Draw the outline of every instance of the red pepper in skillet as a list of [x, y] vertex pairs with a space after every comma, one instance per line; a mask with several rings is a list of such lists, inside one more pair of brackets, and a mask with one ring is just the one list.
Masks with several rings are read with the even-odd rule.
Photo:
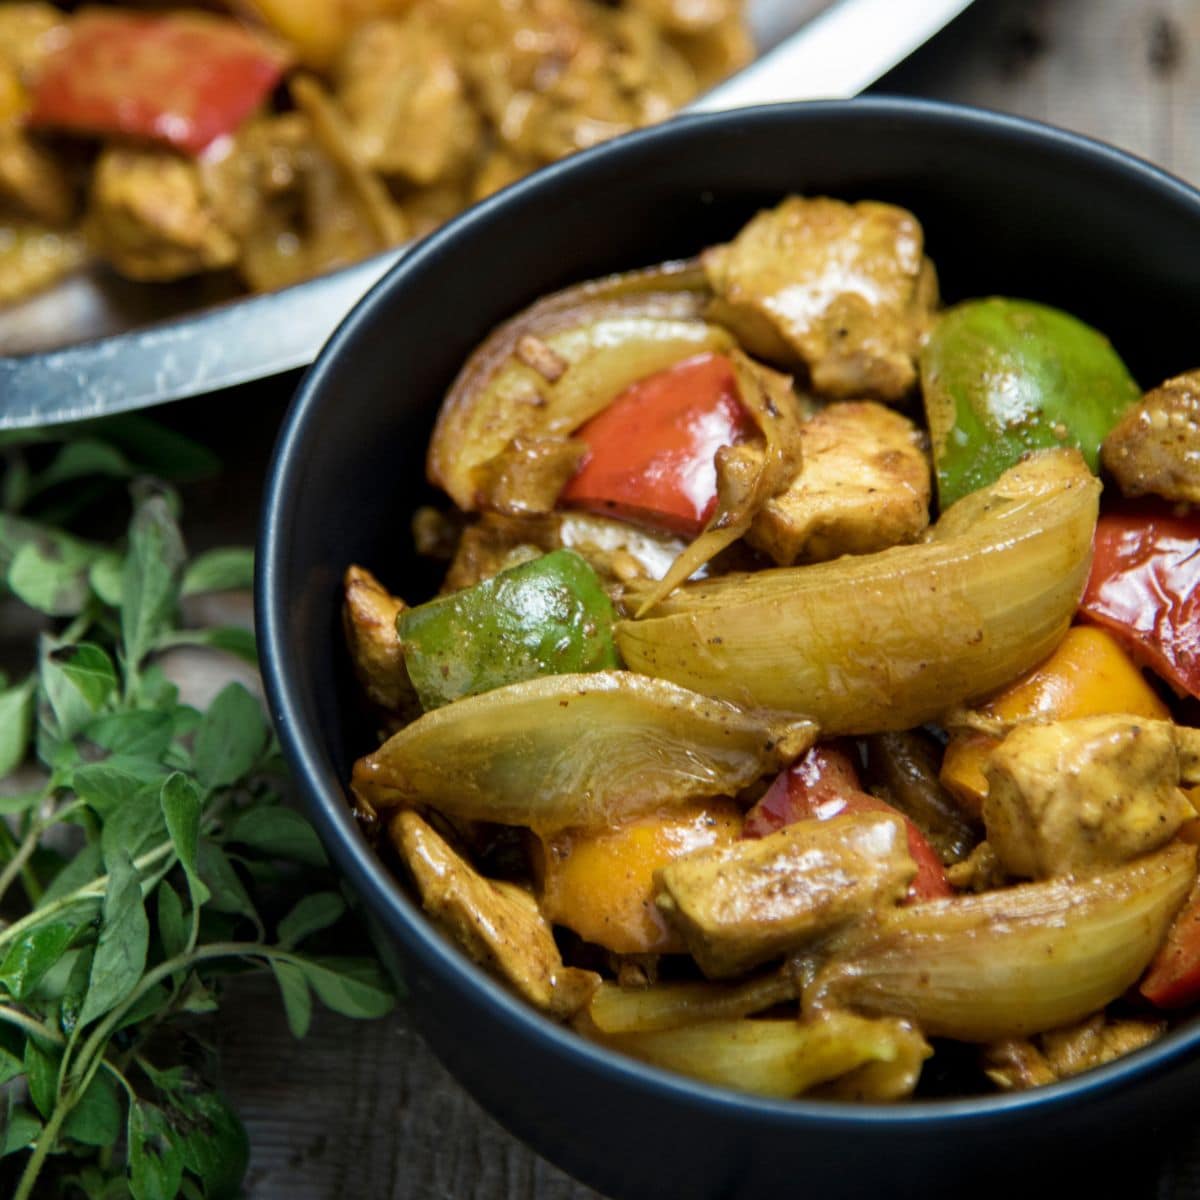
[[722, 355], [704, 353], [634, 383], [574, 435], [589, 446], [585, 462], [559, 495], [562, 504], [691, 537], [698, 536], [713, 512], [718, 498], [714, 454], [723, 446], [741, 441], [755, 430], [740, 403], [731, 361]]
[[[861, 789], [856, 769], [848, 755], [834, 745], [822, 744], [814, 747], [788, 769], [780, 774], [747, 815], [743, 829], [743, 837], [763, 837], [797, 821], [807, 819], [827, 820], [846, 813], [883, 812], [903, 816], [892, 806]], [[942, 863], [925, 837], [909, 818], [904, 817], [909, 852], [917, 867], [917, 873], [909, 887], [908, 902], [928, 900], [955, 895], [947, 880]]]
[[100, 136], [121, 135], [161, 142], [196, 155], [221, 136], [231, 133], [259, 106], [280, 80], [287, 61], [282, 49], [229, 18], [201, 13], [158, 15], [90, 9], [71, 20], [69, 38], [49, 55], [33, 88], [30, 125]]
[[1179, 691], [1200, 697], [1200, 514], [1176, 515], [1163, 506], [1129, 508], [1101, 515], [1096, 529], [1093, 565], [1080, 610], [1088, 619], [1109, 628], [1140, 665], [1150, 667]]

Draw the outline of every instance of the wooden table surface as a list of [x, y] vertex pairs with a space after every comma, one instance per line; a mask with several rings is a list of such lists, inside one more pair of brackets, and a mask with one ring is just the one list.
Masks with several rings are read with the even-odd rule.
[[[293, 1042], [283, 1023], [272, 987], [244, 984], [220, 1029], [228, 1090], [246, 1120], [254, 1147], [247, 1194], [255, 1200], [580, 1200], [597, 1195], [540, 1159], [485, 1115], [429, 1054], [401, 1011], [386, 1021], [357, 1025], [322, 1013], [305, 1043]], [[1116, 143], [1200, 183], [1200, 0], [977, 0], [970, 11], [882, 83], [878, 89], [976, 104], [1034, 117]], [[249, 539], [266, 453], [282, 408], [282, 388], [275, 388], [248, 412], [192, 402], [175, 410], [184, 425], [221, 424], [224, 414], [239, 431], [228, 478], [198, 503], [226, 516], [227, 532]], [[1136, 1194], [1169, 1199], [1200, 1196], [1200, 1125], [1194, 1137], [1180, 1139], [1138, 1173]], [[238, 512], [226, 507], [230, 494], [238, 495]]]

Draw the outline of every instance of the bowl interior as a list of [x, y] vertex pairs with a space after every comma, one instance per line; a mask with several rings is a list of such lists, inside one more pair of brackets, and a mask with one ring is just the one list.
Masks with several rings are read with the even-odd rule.
[[[834, 1140], [850, 1131], [892, 1129], [889, 1154], [905, 1155], [900, 1130], [917, 1122], [985, 1122], [992, 1131], [1047, 1110], [1075, 1113], [1086, 1096], [1096, 1106], [1185, 1057], [1196, 1036], [1190, 1027], [1124, 1063], [1039, 1093], [865, 1112], [811, 1104], [781, 1105], [739, 1099], [618, 1061], [545, 1024], [480, 975], [437, 937], [365, 845], [348, 814], [343, 787], [354, 758], [372, 746], [351, 690], [338, 622], [339, 580], [348, 563], [361, 562], [410, 602], [431, 594], [440, 571], [412, 555], [409, 516], [419, 504], [437, 499], [424, 482], [423, 452], [442, 395], [470, 351], [494, 325], [547, 291], [600, 274], [689, 255], [729, 236], [754, 212], [791, 192], [891, 201], [909, 208], [921, 219], [946, 301], [999, 292], [1060, 305], [1106, 332], [1143, 386], [1195, 365], [1200, 269], [1200, 195], [1143, 163], [1076, 137], [995, 115], [909, 101], [875, 100], [774, 108], [682, 120], [608, 144], [536, 175], [457, 219], [410, 254], [349, 317], [301, 387], [277, 446], [260, 543], [259, 606], [265, 676], [282, 739], [330, 851], [398, 939], [410, 962], [415, 1004], [435, 1048], [493, 1110], [545, 1153], [599, 1185], [640, 1196], [635, 1171], [604, 1145], [665, 1102], [696, 1121], [680, 1145], [701, 1162], [691, 1195], [732, 1194], [714, 1189], [732, 1161], [742, 1163], [738, 1195], [785, 1165], [756, 1166], [749, 1148], [767, 1127], [802, 1123]], [[543, 1099], [502, 1080], [532, 1053], [540, 1057]], [[589, 1088], [592, 1107], [564, 1112], [554, 1093], [562, 1086]], [[464, 1021], [486, 1021], [481, 1043], [464, 1036]], [[578, 1136], [585, 1111], [592, 1117], [588, 1138]]]

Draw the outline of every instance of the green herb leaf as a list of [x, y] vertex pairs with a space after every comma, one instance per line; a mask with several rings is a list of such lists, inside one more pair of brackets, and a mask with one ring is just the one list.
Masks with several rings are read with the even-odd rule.
[[226, 547], [211, 550], [198, 556], [190, 563], [185, 572], [182, 587], [183, 596], [207, 592], [250, 588], [253, 584], [254, 568], [254, 555], [251, 549], [244, 547]]
[[51, 652], [51, 658], [83, 697], [92, 711], [98, 711], [117, 688], [118, 683], [116, 671], [108, 654], [100, 647], [90, 643], [64, 644]]
[[42, 1122], [32, 1113], [20, 1106], [9, 1111], [3, 1132], [3, 1140], [0, 1144], [0, 1157], [5, 1157], [24, 1149], [32, 1144], [42, 1129]]
[[41, 492], [60, 484], [95, 475], [117, 478], [129, 478], [136, 471], [123, 454], [111, 444], [90, 438], [66, 442], [48, 466], [36, 476], [31, 490], [35, 493]]
[[285, 961], [271, 959], [271, 968], [278, 984], [289, 1028], [295, 1039], [303, 1039], [307, 1034], [311, 1024], [312, 1008], [312, 997], [303, 971], [298, 967]]
[[262, 926], [253, 902], [225, 852], [212, 841], [202, 838], [199, 843], [197, 853], [198, 870], [201, 878], [210, 890], [209, 906], [218, 912], [235, 914], [247, 917], [261, 930]]
[[341, 896], [333, 892], [322, 892], [303, 897], [295, 906], [278, 924], [277, 931], [280, 944], [283, 948], [291, 948], [310, 935], [336, 923], [345, 912], [346, 906]]
[[89, 568], [88, 581], [92, 590], [104, 605], [116, 609], [120, 607], [124, 564], [123, 556], [115, 551], [106, 551], [96, 557]]
[[173, 1200], [180, 1188], [184, 1166], [184, 1157], [176, 1136], [164, 1112], [156, 1106], [139, 1100], [130, 1104], [127, 1125], [129, 1181], [134, 1200]]
[[0, 1033], [0, 1087], [24, 1073], [23, 1051], [24, 1047], [24, 1035], [12, 1026], [5, 1026]]
[[58, 1075], [61, 1055], [36, 1037], [30, 1036], [26, 1042], [24, 1060], [26, 1081], [30, 1099], [43, 1118], [48, 1118], [55, 1106], [58, 1096]]
[[240, 813], [227, 827], [227, 836], [230, 841], [251, 847], [264, 854], [313, 866], [325, 866], [327, 859], [318, 837], [306, 819], [295, 810], [278, 805], [249, 808]]
[[245, 1131], [238, 1117], [217, 1092], [178, 1092], [174, 1098], [185, 1119], [186, 1129], [181, 1146], [186, 1169], [201, 1181], [207, 1200], [234, 1200], [240, 1193], [242, 1182], [249, 1163], [249, 1146]]
[[56, 752], [62, 744], [71, 742], [94, 718], [94, 710], [55, 655], [60, 646], [54, 639], [44, 636], [39, 639], [39, 681], [43, 703], [39, 707], [38, 717], [40, 729], [39, 754], [47, 765], [52, 765]]
[[258, 665], [257, 640], [253, 631], [239, 626], [221, 626], [198, 630], [190, 630], [169, 635], [163, 642], [172, 645], [190, 645], [206, 647], [226, 652], [253, 665]]
[[198, 908], [210, 898], [210, 891], [198, 875], [197, 854], [202, 808], [202, 794], [194, 782], [180, 772], [175, 772], [164, 781], [160, 794], [160, 801], [167, 828], [188, 882], [193, 906]]
[[104, 822], [101, 837], [101, 851], [106, 864], [121, 854], [135, 859], [166, 839], [167, 831], [158, 794], [153, 787], [144, 787], [129, 795], [122, 804], [113, 811]]
[[268, 738], [268, 729], [259, 703], [241, 684], [231, 683], [220, 692], [204, 715], [195, 739], [194, 758], [196, 773], [201, 783], [211, 789], [230, 785], [238, 781], [250, 771], [264, 752]]
[[153, 493], [139, 505], [130, 528], [128, 553], [124, 564], [121, 612], [121, 632], [126, 664], [135, 671], [162, 632], [169, 627], [175, 613], [185, 555], [182, 538], [165, 496]]
[[127, 851], [119, 850], [106, 860], [109, 871], [109, 880], [103, 904], [102, 925], [92, 966], [87, 996], [79, 1022], [84, 1025], [106, 1014], [128, 997], [137, 985], [145, 968], [149, 937], [149, 928], [142, 896], [140, 879]]
[[186, 950], [189, 933], [181, 899], [172, 885], [165, 881], [157, 888], [157, 914], [158, 930], [164, 958], [171, 959], [180, 955]]
[[66, 1137], [90, 1146], [104, 1147], [114, 1145], [120, 1135], [123, 1114], [118, 1086], [112, 1076], [105, 1070], [99, 1070], [64, 1123], [63, 1132]]
[[24, 543], [16, 552], [8, 569], [6, 582], [14, 594], [30, 607], [51, 616], [73, 616], [83, 609], [90, 595], [89, 570], [94, 557], [94, 551], [72, 538], [61, 535], [44, 535]]
[[32, 730], [34, 703], [35, 679], [31, 676], [23, 682], [0, 692], [0, 779], [9, 774], [24, 761]]
[[94, 955], [94, 947], [88, 946], [80, 949], [75, 956], [71, 971], [59, 1000], [59, 1024], [63, 1033], [69, 1038], [74, 1032], [85, 1003]]
[[219, 460], [209, 449], [159, 422], [135, 413], [129, 413], [106, 418], [81, 427], [117, 446], [136, 466], [140, 472], [165, 479], [182, 481], [200, 479], [216, 474], [220, 466]]
[[11, 944], [0, 965], [0, 984], [15, 1000], [22, 1001], [29, 996], [48, 970], [59, 961], [79, 932], [80, 925], [63, 921], [37, 926]]
[[43, 904], [63, 898], [95, 880], [102, 872], [102, 861], [99, 843], [90, 843], [82, 848], [53, 878], [43, 894], [42, 900]]
[[380, 1017], [391, 1011], [394, 1006], [394, 994], [378, 965], [373, 959], [341, 958], [297, 959], [296, 964], [320, 999], [327, 1007], [345, 1016], [360, 1018]]
[[104, 715], [88, 723], [83, 731], [88, 739], [100, 747], [113, 753], [148, 759], [162, 758], [170, 745], [175, 730], [171, 712], [160, 709], [138, 709]]
[[102, 762], [86, 764], [75, 769], [72, 778], [72, 785], [78, 797], [86, 803], [102, 821], [107, 821], [129, 800], [149, 788], [157, 789], [167, 770], [158, 760], [119, 755]]

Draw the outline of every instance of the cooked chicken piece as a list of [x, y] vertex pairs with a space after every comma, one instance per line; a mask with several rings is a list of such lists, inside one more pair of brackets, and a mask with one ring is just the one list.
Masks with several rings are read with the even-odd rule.
[[734, 15], [719, 24], [700, 32], [692, 33], [671, 33], [668, 37], [669, 44], [679, 52], [694, 72], [699, 89], [705, 90], [748, 64], [755, 56], [755, 43], [740, 15]]
[[239, 243], [227, 227], [222, 224], [205, 191], [201, 175], [194, 163], [167, 151], [113, 146], [103, 149], [95, 168], [86, 225], [88, 236], [97, 252], [128, 278], [147, 281], [166, 281], [233, 265], [238, 255]]
[[73, 231], [61, 231], [24, 223], [0, 224], [0, 304], [12, 303], [50, 286], [82, 265], [86, 259], [86, 250], [82, 237]]
[[465, 529], [443, 586], [444, 593], [460, 590], [530, 558], [563, 547], [578, 550], [614, 590], [630, 582], [660, 579], [685, 545], [681, 538], [640, 530], [619, 521], [583, 513], [565, 512], [519, 519], [489, 513]]
[[474, 96], [501, 143], [516, 159], [544, 163], [668, 115], [697, 92], [696, 78], [688, 64], [644, 14], [595, 4], [585, 6], [562, 0], [516, 0], [503, 6], [481, 0], [440, 0], [437, 17], [456, 26], [465, 48], [465, 69]]
[[62, 10], [48, 3], [31, 3], [11, 2], [0, 5], [0, 59], [12, 67], [23, 80], [28, 80], [48, 53], [68, 34], [69, 18]]
[[731, 243], [709, 249], [701, 258], [716, 297], [711, 316], [729, 325], [753, 353], [791, 368], [807, 366], [815, 390], [832, 398], [869, 397], [891, 402], [903, 398], [916, 383], [916, 357], [938, 296], [933, 265], [923, 256], [923, 232], [917, 219], [903, 209], [877, 202], [850, 204], [827, 198], [792, 197], [753, 218]]
[[1164, 1020], [1112, 1019], [1102, 1012], [1075, 1025], [1046, 1032], [1033, 1040], [1011, 1039], [986, 1047], [984, 1053], [984, 1069], [989, 1078], [1003, 1090], [1021, 1090], [1045, 1085], [1074, 1076], [1124, 1056], [1153, 1042], [1165, 1032], [1167, 1026]]
[[489, 880], [479, 874], [414, 811], [399, 813], [390, 824], [391, 837], [413, 877], [426, 911], [476, 961], [498, 973], [526, 1000], [556, 1018], [567, 1019], [585, 1006], [601, 979], [593, 972], [564, 966], [550, 927], [540, 913], [533, 897], [515, 884]]
[[890, 906], [902, 899], [917, 869], [908, 852], [903, 819], [882, 812], [840, 816], [827, 821], [800, 821], [768, 836], [690, 855], [659, 871], [662, 892], [656, 902], [681, 933], [701, 969], [711, 978], [731, 976], [792, 951], [821, 935], [844, 926], [881, 905]]
[[420, 715], [421, 709], [407, 672], [396, 628], [397, 616], [406, 607], [402, 599], [392, 596], [366, 568], [351, 565], [346, 571], [344, 581], [343, 623], [346, 640], [355, 674], [368, 700], [390, 718], [389, 725], [394, 727]]
[[75, 213], [76, 197], [67, 174], [57, 159], [22, 130], [15, 128], [0, 128], [0, 212], [8, 212], [46, 225], [58, 227], [68, 225]]
[[671, 33], [698, 33], [707, 31], [739, 15], [741, 6], [738, 0], [631, 0], [630, 6], [648, 16], [657, 26]]
[[588, 453], [588, 445], [581, 440], [527, 437], [518, 436], [498, 455], [478, 469], [477, 505], [483, 509], [511, 516], [540, 515], [552, 513], [562, 489], [577, 471]]
[[1172, 500], [1200, 503], [1200, 374], [1199, 370], [1176, 376], [1146, 394], [1140, 403], [1131, 408], [1109, 434], [1102, 446], [1102, 462], [1128, 497], [1151, 493]]
[[780, 565], [827, 560], [845, 554], [865, 554], [915, 540], [929, 523], [930, 472], [921, 434], [908, 418], [872, 402], [847, 402], [828, 405], [800, 427], [801, 467], [787, 490], [767, 501], [757, 514], [746, 540], [769, 555]]
[[1179, 785], [1197, 779], [1200, 732], [1162, 721], [1114, 714], [1021, 726], [1011, 732], [992, 752], [985, 771], [990, 786], [982, 808], [988, 841], [1003, 866], [1015, 876], [1040, 879], [1114, 866], [1163, 846], [1195, 812]]
[[399, 176], [413, 184], [426, 185], [463, 173], [476, 156], [481, 123], [466, 91], [450, 37], [424, 10], [414, 10], [402, 18], [369, 22], [353, 31], [341, 58], [335, 91], [350, 123], [362, 161], [384, 174]]

